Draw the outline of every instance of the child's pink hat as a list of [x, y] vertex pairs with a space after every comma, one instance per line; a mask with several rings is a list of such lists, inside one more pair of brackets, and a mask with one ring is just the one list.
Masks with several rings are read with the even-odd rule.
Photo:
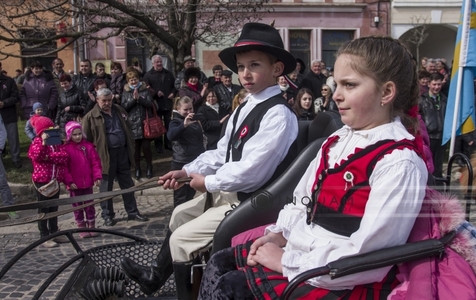
[[68, 141], [70, 141], [71, 135], [74, 130], [74, 129], [80, 128], [84, 139], [86, 139], [86, 136], [83, 131], [82, 128], [81, 124], [76, 121], [70, 121], [65, 125], [66, 139]]
[[41, 136], [41, 135], [46, 129], [51, 128], [55, 125], [54, 124], [51, 119], [47, 118], [49, 117], [39, 116], [34, 116], [30, 118], [30, 122], [33, 127], [34, 128], [37, 135], [37, 136]]

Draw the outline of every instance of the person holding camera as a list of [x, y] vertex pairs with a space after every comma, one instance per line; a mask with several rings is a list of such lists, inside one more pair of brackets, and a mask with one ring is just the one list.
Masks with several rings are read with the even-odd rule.
[[[37, 116], [31, 120], [32, 125], [37, 135], [33, 140], [28, 152], [28, 157], [31, 159], [33, 167], [32, 179], [35, 189], [38, 201], [42, 201], [59, 198], [60, 193], [59, 189], [52, 195], [46, 196], [41, 193], [41, 187], [51, 184], [55, 180], [58, 182], [63, 182], [65, 168], [68, 160], [68, 155], [64, 150], [63, 145], [55, 145], [51, 142], [50, 135], [44, 132], [49, 128], [53, 128], [54, 124], [50, 118], [43, 116]], [[47, 219], [38, 221], [38, 226], [41, 238], [45, 237], [58, 231], [58, 222], [57, 217]], [[45, 241], [42, 245], [47, 248], [58, 247], [57, 243], [67, 242], [69, 240], [64, 236], [58, 236], [56, 239]], [[40, 208], [38, 213], [49, 213], [58, 211], [58, 206], [51, 206], [53, 207]]]
[[[171, 170], [182, 170], [183, 166], [191, 162], [205, 151], [204, 139], [204, 135], [202, 127], [199, 121], [193, 118], [198, 114], [194, 114], [193, 105], [193, 101], [187, 96], [182, 97], [177, 97], [175, 101], [173, 116], [167, 134], [168, 139], [172, 141], [173, 155], [171, 166]], [[175, 207], [193, 198], [196, 192], [190, 185], [184, 185], [184, 186], [174, 191], [174, 207]]]

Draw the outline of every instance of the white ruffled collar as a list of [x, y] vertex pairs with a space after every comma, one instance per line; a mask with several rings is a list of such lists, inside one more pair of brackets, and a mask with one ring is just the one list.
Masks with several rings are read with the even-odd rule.
[[371, 144], [382, 140], [391, 139], [398, 141], [405, 139], [414, 140], [414, 136], [409, 133], [401, 122], [400, 118], [396, 117], [392, 122], [381, 125], [371, 129], [365, 130], [355, 130], [346, 125], [345, 125], [340, 129], [336, 131], [333, 135], [337, 135], [342, 138], [351, 135], [359, 135], [366, 139]]

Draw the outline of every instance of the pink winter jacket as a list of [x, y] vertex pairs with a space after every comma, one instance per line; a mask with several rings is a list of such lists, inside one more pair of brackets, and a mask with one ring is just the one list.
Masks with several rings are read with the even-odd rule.
[[65, 185], [68, 187], [74, 182], [79, 189], [89, 188], [93, 186], [96, 180], [102, 179], [102, 170], [100, 158], [93, 144], [84, 139], [81, 142], [77, 143], [71, 141], [65, 144], [64, 148], [68, 155], [67, 167], [65, 171], [64, 180]]
[[[476, 300], [476, 276], [472, 269], [476, 269], [475, 252], [474, 243], [463, 234], [458, 234], [451, 244], [446, 250], [441, 259], [437, 257], [425, 258], [400, 265], [397, 277], [401, 283], [398, 287], [394, 289], [387, 299], [392, 300], [410, 300], [414, 299], [423, 300], [444, 300], [449, 299], [456, 300]], [[445, 233], [457, 227], [464, 219], [464, 214], [459, 201], [455, 198], [428, 189], [420, 214], [409, 237], [409, 243], [430, 238], [439, 238]], [[466, 255], [465, 259], [455, 251], [455, 250]], [[468, 261], [472, 262], [471, 266]]]
[[67, 155], [62, 145], [48, 146], [43, 146], [41, 137], [35, 137], [31, 144], [28, 152], [28, 156], [32, 161], [33, 169], [32, 180], [37, 183], [49, 183], [52, 179], [53, 167], [55, 171], [54, 177], [60, 182], [63, 182], [65, 165], [67, 161]]

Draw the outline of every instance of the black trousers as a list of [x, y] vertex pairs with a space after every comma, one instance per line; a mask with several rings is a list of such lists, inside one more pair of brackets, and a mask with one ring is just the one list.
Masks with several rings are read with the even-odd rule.
[[[54, 233], [58, 231], [58, 220], [56, 216], [52, 218], [38, 221], [38, 226], [40, 233], [40, 237], [44, 237]], [[51, 197], [45, 197], [35, 189], [38, 201], [42, 201], [54, 199], [59, 199], [60, 191], [56, 194]], [[38, 209], [38, 213], [49, 213], [58, 211], [58, 206], [51, 206], [53, 207], [41, 208]], [[40, 187], [48, 183], [35, 183], [36, 188]]]
[[[181, 204], [182, 204], [194, 198], [196, 191], [195, 189], [191, 188], [189, 184], [186, 184], [180, 188], [176, 190], [174, 190], [174, 208]], [[181, 170], [185, 164], [172, 161], [171, 164], [171, 170]]]
[[430, 149], [432, 153], [434, 166], [434, 170], [433, 175], [440, 178], [443, 177], [443, 166], [444, 158], [446, 150], [446, 145], [441, 145], [442, 141], [442, 138], [430, 138]]
[[217, 252], [212, 256], [207, 264], [201, 283], [198, 299], [201, 300], [220, 300], [237, 299], [248, 300], [255, 299], [248, 285], [244, 270], [238, 270], [235, 260], [235, 248], [226, 248]]
[[[126, 189], [134, 186], [131, 175], [131, 166], [126, 146], [119, 148], [110, 148], [108, 149], [110, 160], [110, 164], [108, 174], [103, 174], [103, 178], [100, 187], [100, 192], [112, 191], [114, 180], [116, 178], [121, 189]], [[129, 216], [134, 216], [138, 214], [138, 211], [135, 197], [133, 192], [122, 195], [125, 210]], [[100, 203], [102, 210], [101, 216], [105, 219], [108, 218], [114, 218], [115, 214], [113, 206], [113, 198]]]

